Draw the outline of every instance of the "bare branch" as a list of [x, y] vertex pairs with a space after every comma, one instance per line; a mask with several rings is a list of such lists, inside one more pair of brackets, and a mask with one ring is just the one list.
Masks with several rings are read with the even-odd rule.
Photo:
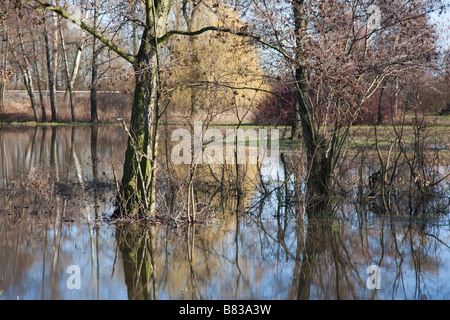
[[[86, 22], [85, 22], [83, 18], [78, 18], [68, 12], [63, 8], [58, 6], [54, 6], [50, 4], [43, 0], [33, 0], [38, 4], [39, 4], [42, 10], [49, 10], [54, 12], [66, 19], [77, 25], [84, 30], [89, 33], [102, 42], [110, 49], [117, 53], [120, 56], [132, 64], [135, 64], [136, 60], [134, 56], [118, 45], [109, 39], [100, 32]], [[33, 5], [28, 1], [23, 1], [23, 3]]]
[[245, 31], [237, 31], [230, 28], [217, 27], [213, 26], [208, 26], [195, 31], [173, 30], [169, 31], [158, 39], [158, 44], [167, 41], [170, 37], [174, 35], [178, 35], [193, 36], [202, 34], [208, 31], [212, 31], [221, 32], [227, 33], [242, 37], [247, 37], [252, 39], [267, 47], [276, 51], [281, 54], [289, 61], [293, 61], [294, 59], [282, 49], [263, 40], [261, 36], [255, 35], [249, 32]]

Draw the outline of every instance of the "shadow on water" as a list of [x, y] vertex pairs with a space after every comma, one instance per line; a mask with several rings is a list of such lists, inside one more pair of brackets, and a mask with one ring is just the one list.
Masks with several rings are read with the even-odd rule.
[[[119, 127], [30, 127], [0, 130], [0, 299], [401, 299], [450, 299], [450, 293], [450, 225], [447, 217], [405, 217], [374, 214], [350, 197], [323, 215], [307, 218], [302, 207], [303, 187], [300, 177], [292, 169], [295, 158], [286, 157], [275, 166], [266, 167], [254, 174], [247, 168], [252, 181], [245, 196], [238, 201], [231, 195], [216, 192], [211, 182], [199, 184], [195, 197], [209, 219], [202, 219], [196, 224], [168, 223], [146, 224], [104, 220], [113, 210], [115, 194], [115, 177], [119, 176], [127, 134]], [[75, 274], [68, 272], [70, 266], [79, 266], [79, 289], [70, 287]], [[169, 200], [173, 208], [182, 208], [182, 195]], [[379, 278], [373, 278], [371, 266], [379, 269]]]

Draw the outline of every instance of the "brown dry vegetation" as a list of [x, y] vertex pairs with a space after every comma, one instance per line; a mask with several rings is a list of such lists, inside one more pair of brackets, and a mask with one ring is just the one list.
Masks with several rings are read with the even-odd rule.
[[[121, 119], [129, 121], [131, 109], [130, 106], [132, 102], [132, 94], [128, 92], [98, 92], [99, 121], [105, 123], [114, 123]], [[4, 109], [0, 110], [0, 122], [21, 122], [34, 121], [33, 115], [29, 98], [25, 91], [19, 93], [6, 91], [5, 104]], [[80, 122], [90, 122], [90, 108], [89, 93], [74, 93], [77, 119]], [[57, 122], [71, 122], [70, 106], [65, 106], [64, 99], [64, 93], [59, 92], [57, 96]], [[45, 102], [47, 113], [50, 114], [50, 106], [49, 99], [46, 97]]]

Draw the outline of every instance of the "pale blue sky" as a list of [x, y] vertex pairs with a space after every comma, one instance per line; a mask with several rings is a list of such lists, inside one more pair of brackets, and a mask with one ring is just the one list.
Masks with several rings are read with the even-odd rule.
[[450, 47], [450, 9], [440, 15], [436, 14], [431, 14], [431, 21], [436, 23], [441, 40], [440, 41], [440, 45], [444, 49], [449, 49]]

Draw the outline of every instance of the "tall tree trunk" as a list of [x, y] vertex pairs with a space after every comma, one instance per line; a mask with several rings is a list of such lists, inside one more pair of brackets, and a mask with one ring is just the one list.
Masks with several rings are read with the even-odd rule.
[[5, 81], [2, 79], [0, 79], [0, 110], [4, 109], [4, 99], [6, 88], [6, 81]]
[[[98, 123], [97, 93], [98, 73], [98, 60], [99, 48], [97, 48], [97, 39], [93, 36], [92, 54], [91, 85], [90, 94], [91, 116], [91, 123]], [[97, 27], [97, 2], [98, 1], [94, 0], [93, 4], [94, 8], [93, 7], [94, 11], [93, 24], [95, 30]]]
[[[70, 74], [70, 80], [67, 87], [65, 92], [64, 99], [66, 106], [69, 102], [70, 94], [70, 90], [74, 91], [73, 90], [78, 74], [79, 69], [81, 61], [82, 53], [84, 49], [85, 40], [84, 36], [84, 31], [81, 31], [81, 36], [80, 43], [78, 44], [75, 58], [72, 70]], [[86, 8], [86, 10], [84, 14], [84, 18], [87, 19], [89, 16], [89, 12]]]
[[[56, 81], [57, 61], [57, 56], [56, 51], [51, 46], [49, 35], [49, 30], [47, 25], [45, 16], [43, 17], [44, 33], [44, 38], [46, 53], [47, 64], [48, 78], [48, 87], [50, 95], [51, 115], [51, 121], [56, 123], [56, 86], [55, 79]], [[56, 43], [53, 44], [56, 46]]]
[[38, 118], [36, 104], [34, 93], [34, 89], [33, 82], [31, 75], [29, 71], [29, 64], [25, 60], [23, 64], [19, 62], [18, 64], [21, 72], [23, 76], [25, 86], [30, 99], [31, 106], [33, 111], [35, 121], [37, 122]]
[[154, 63], [156, 64], [156, 53], [151, 50], [152, 52], [138, 56], [138, 63], [139, 67], [135, 67], [136, 77], [136, 82], [129, 135], [125, 158], [124, 169], [122, 180], [122, 195], [126, 204], [125, 211], [128, 216], [135, 216], [139, 214], [155, 213], [156, 209], [155, 179], [156, 173], [157, 142], [159, 134], [159, 115], [157, 93], [158, 89], [155, 70], [151, 70], [142, 66]]
[[[117, 213], [133, 217], [153, 215], [156, 213], [156, 184], [157, 162], [160, 116], [159, 104], [161, 83], [159, 68], [159, 46], [156, 39], [165, 29], [170, 7], [168, 0], [146, 0], [146, 23], [147, 27], [144, 31], [141, 43], [134, 67], [136, 81], [129, 136], [125, 158], [122, 185]], [[157, 31], [150, 35], [150, 29]]]
[[96, 57], [93, 57], [93, 63], [91, 77], [92, 75], [91, 82], [90, 96], [91, 116], [91, 122], [93, 123], [97, 123], [98, 121], [98, 117], [97, 96], [97, 82], [98, 72], [97, 61]]

